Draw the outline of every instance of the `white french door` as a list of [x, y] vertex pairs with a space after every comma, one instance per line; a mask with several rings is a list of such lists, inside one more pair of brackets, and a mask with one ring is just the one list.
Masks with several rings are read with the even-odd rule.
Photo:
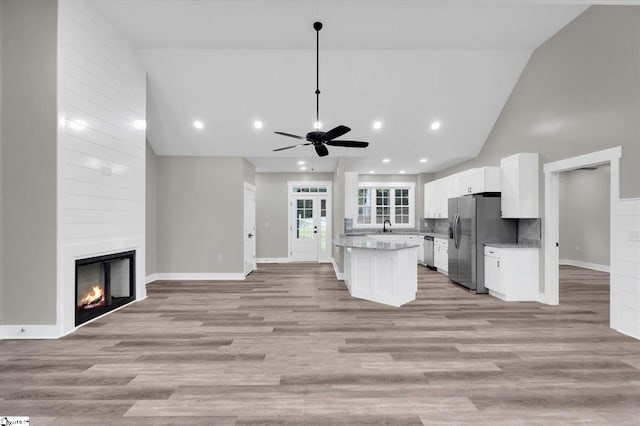
[[289, 203], [290, 261], [327, 262], [331, 260], [331, 215], [330, 195], [326, 193], [319, 194], [303, 193], [289, 195]]

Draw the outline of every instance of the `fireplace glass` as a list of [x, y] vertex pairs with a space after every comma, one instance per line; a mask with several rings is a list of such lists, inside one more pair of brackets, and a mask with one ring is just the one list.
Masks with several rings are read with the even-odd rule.
[[84, 259], [76, 260], [76, 326], [132, 301], [135, 299], [135, 251], [131, 251]]

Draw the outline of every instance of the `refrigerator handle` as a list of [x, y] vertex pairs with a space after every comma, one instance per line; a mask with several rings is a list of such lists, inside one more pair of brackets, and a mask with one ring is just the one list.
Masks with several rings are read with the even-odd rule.
[[455, 228], [455, 237], [456, 235], [455, 242], [456, 248], [459, 248], [460, 246], [460, 231], [459, 227], [460, 223], [460, 215], [458, 214], [456, 215]]
[[452, 228], [454, 245], [457, 249], [457, 226], [458, 214], [456, 213], [454, 217]]

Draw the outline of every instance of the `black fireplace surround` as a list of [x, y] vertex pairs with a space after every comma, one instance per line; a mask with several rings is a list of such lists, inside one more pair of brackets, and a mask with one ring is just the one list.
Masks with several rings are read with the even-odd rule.
[[76, 260], [75, 265], [75, 288], [76, 304], [75, 325], [77, 326], [101, 315], [135, 300], [135, 250], [96, 257]]

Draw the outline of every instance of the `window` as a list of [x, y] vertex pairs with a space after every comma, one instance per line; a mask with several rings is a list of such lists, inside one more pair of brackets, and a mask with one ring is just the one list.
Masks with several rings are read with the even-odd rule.
[[292, 188], [292, 192], [297, 193], [324, 193], [328, 192], [326, 187], [302, 187], [296, 186]]
[[414, 183], [375, 183], [368, 183], [361, 183], [358, 191], [357, 210], [358, 214], [356, 224], [356, 226], [364, 227], [367, 225], [382, 225], [386, 220], [390, 221], [392, 225], [403, 227], [414, 227]]

